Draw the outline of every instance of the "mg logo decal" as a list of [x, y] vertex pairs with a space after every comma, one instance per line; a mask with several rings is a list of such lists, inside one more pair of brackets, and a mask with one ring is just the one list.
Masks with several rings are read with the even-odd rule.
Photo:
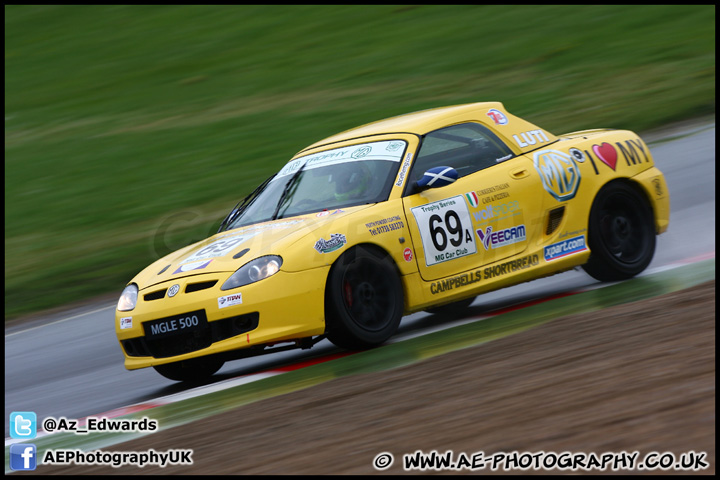
[[568, 154], [555, 150], [542, 150], [534, 154], [533, 161], [535, 168], [539, 174], [544, 188], [547, 192], [560, 202], [566, 201], [572, 199], [576, 194], [581, 179], [580, 174], [575, 158]]
[[173, 284], [168, 290], [167, 295], [168, 297], [172, 297], [176, 295], [178, 293], [180, 286], [177, 284]]

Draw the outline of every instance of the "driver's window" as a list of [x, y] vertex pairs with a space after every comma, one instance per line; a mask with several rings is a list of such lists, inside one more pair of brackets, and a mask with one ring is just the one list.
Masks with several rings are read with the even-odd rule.
[[415, 182], [420, 179], [425, 171], [433, 167], [442, 166], [449, 166], [457, 170], [459, 178], [500, 163], [512, 157], [513, 153], [495, 134], [482, 125], [474, 123], [465, 123], [439, 129], [424, 136], [410, 175], [410, 180], [407, 184], [406, 194], [410, 193]]

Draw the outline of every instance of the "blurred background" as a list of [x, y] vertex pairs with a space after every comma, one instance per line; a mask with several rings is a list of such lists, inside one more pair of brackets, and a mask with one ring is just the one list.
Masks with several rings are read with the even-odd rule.
[[302, 148], [334, 133], [383, 118], [428, 108], [480, 101], [502, 101], [508, 110], [556, 134], [589, 128], [619, 128], [640, 131], [715, 113], [715, 6], [436, 6], [384, 5], [359, 6], [5, 6], [5, 321], [27, 313], [119, 291], [139, 271], [163, 254], [212, 234], [231, 207]]

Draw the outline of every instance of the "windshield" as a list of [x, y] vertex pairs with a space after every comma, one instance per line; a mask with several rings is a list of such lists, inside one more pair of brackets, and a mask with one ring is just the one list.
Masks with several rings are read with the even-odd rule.
[[286, 164], [274, 178], [249, 201], [238, 215], [230, 221], [227, 229], [314, 212], [375, 203], [387, 200], [407, 144], [404, 140], [389, 140], [342, 147], [298, 158]]

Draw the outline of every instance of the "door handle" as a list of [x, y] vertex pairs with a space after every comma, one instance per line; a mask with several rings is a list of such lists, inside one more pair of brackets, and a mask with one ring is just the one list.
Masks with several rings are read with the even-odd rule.
[[510, 176], [515, 179], [521, 179], [526, 177], [530, 174], [529, 173], [528, 169], [524, 168], [519, 168], [510, 171]]

